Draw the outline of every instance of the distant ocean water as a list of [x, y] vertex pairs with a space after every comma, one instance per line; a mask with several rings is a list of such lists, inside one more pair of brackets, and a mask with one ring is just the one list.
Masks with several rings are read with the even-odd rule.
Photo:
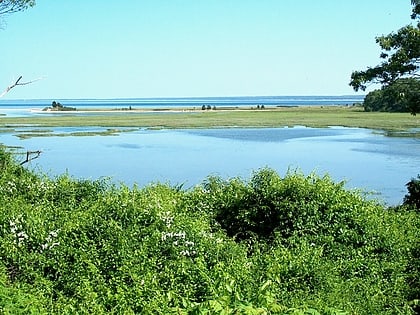
[[80, 109], [87, 108], [118, 108], [131, 106], [133, 108], [161, 108], [200, 107], [209, 105], [212, 107], [227, 107], [256, 106], [260, 105], [269, 106], [318, 106], [323, 105], [327, 106], [342, 105], [352, 105], [356, 103], [360, 103], [364, 100], [364, 95], [352, 95], [350, 96], [266, 96], [244, 97], [203, 97], [181, 98], [130, 98], [108, 99], [45, 99], [23, 100], [0, 100], [0, 114], [2, 109], [11, 109], [40, 108], [51, 105], [52, 101], [56, 101], [66, 106], [72, 106]]

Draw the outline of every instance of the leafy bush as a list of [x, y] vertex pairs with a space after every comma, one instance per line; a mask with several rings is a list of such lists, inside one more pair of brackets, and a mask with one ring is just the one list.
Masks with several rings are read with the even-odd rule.
[[414, 177], [410, 182], [409, 181], [406, 185], [408, 192], [404, 198], [404, 205], [406, 205], [410, 207], [414, 207], [416, 209], [420, 210], [420, 175], [418, 175], [416, 180]]
[[138, 314], [411, 314], [419, 300], [419, 264], [420, 214], [415, 211], [396, 211], [363, 199], [357, 192], [347, 191], [341, 183], [335, 183], [327, 176], [321, 177], [290, 172], [283, 178], [269, 168], [255, 172], [248, 182], [237, 178], [226, 180], [211, 176], [201, 185], [186, 191], [168, 185], [154, 184], [141, 188], [115, 187], [104, 181], [77, 180], [65, 175], [52, 179], [31, 172], [14, 162], [10, 156], [0, 149], [0, 312], [7, 314], [47, 313], [52, 314]]
[[363, 200], [358, 193], [345, 190], [344, 183], [334, 183], [328, 176], [320, 177], [314, 174], [307, 176], [297, 173], [289, 172], [283, 179], [272, 169], [263, 169], [254, 173], [248, 184], [236, 178], [224, 181], [219, 178], [209, 178], [203, 187], [206, 197], [201, 198], [199, 205], [212, 212], [215, 220], [225, 230], [228, 235], [240, 240], [255, 238], [265, 240], [269, 240], [278, 237], [286, 239], [292, 236], [329, 235], [339, 237], [348, 230], [351, 233], [356, 233], [359, 225], [354, 212], [366, 208], [376, 208], [375, 204]]

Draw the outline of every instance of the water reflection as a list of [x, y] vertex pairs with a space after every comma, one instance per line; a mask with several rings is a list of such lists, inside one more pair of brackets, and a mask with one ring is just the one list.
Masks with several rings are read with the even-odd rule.
[[209, 175], [219, 175], [223, 177], [239, 176], [248, 178], [253, 171], [266, 166], [276, 169], [282, 175], [289, 169], [298, 169], [307, 174], [314, 171], [321, 175], [328, 173], [337, 181], [346, 180], [349, 188], [360, 188], [381, 193], [379, 198], [390, 204], [399, 204], [406, 192], [405, 184], [420, 171], [420, 140], [412, 138], [391, 138], [365, 129], [336, 127], [319, 129], [315, 128], [297, 127], [293, 128], [270, 128], [264, 129], [250, 128], [171, 130], [140, 130], [122, 133], [116, 137], [90, 136], [43, 137], [20, 140], [10, 134], [1, 134], [0, 142], [10, 145], [20, 145], [29, 150], [44, 150], [41, 158], [33, 161], [31, 166], [53, 175], [67, 172], [73, 176], [93, 179], [104, 176], [110, 176], [116, 182], [144, 185], [156, 181], [180, 184], [189, 187], [201, 182]]

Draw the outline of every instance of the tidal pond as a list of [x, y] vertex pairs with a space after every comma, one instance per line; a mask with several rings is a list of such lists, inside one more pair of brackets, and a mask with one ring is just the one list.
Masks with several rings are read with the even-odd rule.
[[346, 187], [361, 189], [372, 194], [369, 198], [376, 198], [390, 205], [395, 205], [401, 203], [406, 192], [405, 184], [420, 173], [420, 139], [396, 137], [388, 137], [383, 133], [366, 129], [337, 127], [323, 128], [309, 128], [296, 126], [292, 128], [244, 128], [161, 130], [136, 129], [107, 136], [73, 136], [68, 134], [102, 130], [98, 127], [86, 128], [54, 128], [48, 137], [34, 137], [23, 140], [8, 132], [0, 133], [0, 143], [11, 146], [20, 146], [27, 150], [42, 150], [42, 154], [38, 159], [31, 161], [29, 167], [53, 176], [67, 172], [77, 178], [96, 179], [102, 177], [110, 177], [112, 182], [143, 186], [153, 182], [163, 182], [188, 188], [200, 183], [209, 175], [217, 175], [223, 178], [236, 177], [249, 178], [253, 171], [266, 167], [274, 168], [282, 176], [289, 170], [297, 170], [307, 174], [314, 172], [322, 176], [327, 173], [336, 181], [346, 181]]

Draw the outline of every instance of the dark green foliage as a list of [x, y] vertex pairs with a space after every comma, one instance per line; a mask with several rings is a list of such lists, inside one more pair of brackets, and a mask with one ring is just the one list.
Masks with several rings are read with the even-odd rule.
[[415, 74], [419, 70], [418, 60], [420, 57], [420, 30], [418, 26], [409, 25], [402, 28], [396, 33], [392, 33], [386, 36], [377, 37], [376, 41], [380, 46], [383, 51], [380, 56], [385, 62], [373, 68], [369, 68], [365, 71], [356, 71], [352, 73], [350, 85], [356, 90], [366, 90], [366, 83], [370, 82], [379, 83], [383, 85], [388, 85], [397, 80]]
[[0, 15], [9, 14], [24, 10], [35, 5], [35, 0], [3, 0], [1, 1], [0, 2]]
[[342, 183], [333, 183], [330, 178], [291, 172], [282, 178], [273, 170], [265, 169], [255, 172], [248, 182], [238, 178], [227, 180], [212, 176], [202, 185], [187, 191], [165, 185], [157, 184], [141, 188], [114, 187], [102, 181], [75, 180], [66, 175], [53, 179], [34, 174], [13, 161], [9, 154], [0, 149], [0, 313], [12, 314], [307, 314], [411, 314], [418, 300], [420, 219], [418, 212], [393, 210], [363, 199], [357, 192], [346, 191]]
[[419, 16], [420, 18], [420, 1], [418, 0], [411, 0], [411, 4], [413, 5], [413, 8], [411, 17], [413, 20], [418, 18]]
[[328, 176], [321, 178], [313, 174], [307, 177], [297, 173], [289, 173], [286, 177], [282, 178], [274, 171], [270, 169], [263, 169], [253, 175], [249, 183], [245, 183], [238, 179], [233, 179], [229, 181], [222, 181], [216, 178], [211, 178], [205, 183], [204, 188], [211, 197], [208, 207], [213, 210], [215, 219], [229, 236], [233, 236], [239, 240], [255, 238], [265, 240], [271, 240], [278, 236], [284, 239], [294, 236], [327, 234], [335, 234], [338, 230], [349, 229], [356, 230], [357, 224], [353, 218], [353, 209], [359, 206], [363, 207], [370, 206], [367, 202], [363, 201], [358, 194], [349, 192], [345, 190], [342, 183], [334, 184]]
[[420, 210], [420, 175], [417, 175], [417, 179], [413, 178], [411, 181], [406, 184], [408, 192], [404, 198], [404, 204], [408, 206], [413, 207], [418, 210]]
[[412, 78], [405, 79], [400, 79], [387, 86], [385, 86], [379, 90], [375, 90], [367, 94], [363, 104], [365, 111], [375, 111], [398, 112], [410, 112], [413, 114], [420, 111], [420, 81]]

